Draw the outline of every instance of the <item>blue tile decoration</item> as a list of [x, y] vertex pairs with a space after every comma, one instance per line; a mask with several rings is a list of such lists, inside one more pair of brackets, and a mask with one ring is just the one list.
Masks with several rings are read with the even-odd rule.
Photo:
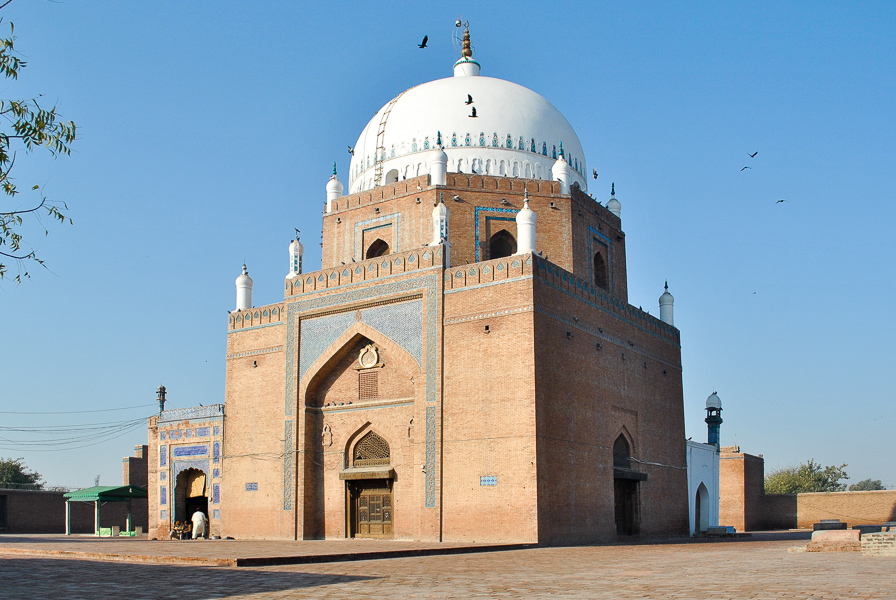
[[214, 426], [213, 429], [213, 435], [217, 436], [220, 435], [221, 428], [219, 427], [221, 426]]
[[167, 431], [163, 431], [165, 430], [159, 432], [159, 438], [161, 441], [165, 441], [167, 438]]
[[166, 505], [167, 503], [167, 487], [165, 486], [161, 486], [160, 489], [160, 505]]
[[174, 446], [172, 450], [172, 457], [179, 457], [208, 456], [208, 445], [202, 444], [203, 445], [185, 446]]
[[[180, 421], [194, 419], [206, 419], [216, 417], [223, 417], [225, 404], [217, 404], [208, 406], [173, 409], [162, 411], [157, 422], [161, 423], [163, 422]], [[172, 439], [175, 432], [171, 432]]]
[[480, 486], [497, 486], [497, 476], [480, 476]]
[[248, 491], [258, 491], [258, 484], [257, 482], [254, 482], [250, 483], [246, 483], [245, 486], [245, 490]]
[[160, 513], [160, 518], [163, 520], [167, 520], [168, 518], [168, 511], [166, 510], [161, 510]]
[[185, 437], [188, 438], [192, 438], [193, 436], [193, 429], [186, 429], [185, 432]]
[[198, 427], [195, 434], [198, 437], [206, 437], [210, 435], [210, 428], [208, 427]]
[[163, 471], [159, 473], [159, 477], [161, 481], [166, 481], [167, 479], [167, 473]]
[[386, 215], [382, 215], [378, 217], [356, 223], [354, 231], [354, 256], [359, 260], [363, 259], [362, 252], [362, 247], [363, 233], [383, 227], [394, 226], [395, 230], [393, 235], [394, 247], [389, 248], [392, 253], [401, 252], [401, 213], [393, 213]]
[[184, 433], [180, 430], [170, 430], [168, 436], [170, 440], [182, 439]]
[[219, 478], [220, 476], [220, 469], [216, 468], [214, 469], [213, 470], [213, 478]]
[[290, 419], [285, 422], [284, 437], [284, 498], [283, 506], [285, 511], [292, 510], [293, 498], [293, 479], [294, 467], [293, 436], [293, 423]]
[[220, 510], [218, 509], [214, 509], [213, 512], [213, 518], [216, 519], [220, 519]]
[[167, 466], [167, 446], [159, 446], [159, 467], [163, 467]]
[[213, 504], [219, 504], [220, 502], [220, 487], [217, 483], [212, 486], [213, 492], [212, 500]]
[[[480, 207], [475, 207], [474, 212], [474, 226], [475, 248], [475, 262], [481, 262], [480, 225], [480, 212], [489, 213], [502, 213], [515, 214], [519, 212], [518, 209], [504, 208]], [[506, 218], [488, 216], [487, 219], [507, 220], [505, 221], [515, 220], [515, 218]]]
[[217, 464], [220, 462], [220, 442], [216, 441], [213, 444], [213, 462]]
[[[285, 399], [285, 415], [293, 415], [293, 405], [296, 401], [297, 374], [295, 367], [297, 339], [298, 317], [301, 313], [313, 310], [323, 310], [335, 306], [420, 290], [424, 290], [426, 317], [426, 398], [427, 404], [436, 402], [438, 398], [437, 373], [437, 354], [439, 301], [438, 286], [442, 268], [438, 266], [423, 271], [423, 275], [370, 287], [362, 288], [289, 303], [287, 309], [287, 375]], [[427, 418], [426, 431], [427, 454], [426, 463], [426, 507], [435, 507], [435, 485], [437, 480], [436, 451], [435, 441], [437, 426], [435, 406], [427, 406], [427, 417], [432, 407], [433, 419]], [[287, 420], [290, 450], [284, 458], [284, 481], [289, 481], [290, 485], [284, 487], [284, 510], [291, 510], [292, 502], [292, 422]], [[440, 247], [435, 254], [439, 257], [443, 255]], [[424, 260], [429, 260], [428, 249], [424, 254]], [[306, 332], [302, 330], [303, 340]]]

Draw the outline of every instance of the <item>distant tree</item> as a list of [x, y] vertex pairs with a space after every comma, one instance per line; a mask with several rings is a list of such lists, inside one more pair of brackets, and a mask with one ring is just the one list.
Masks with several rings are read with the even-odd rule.
[[838, 466], [823, 466], [811, 459], [807, 463], [794, 467], [787, 467], [773, 471], [765, 477], [765, 493], [770, 494], [791, 494], [813, 492], [824, 492], [845, 491], [847, 486], [840, 481], [848, 478], [845, 468], [849, 465], [845, 464]]
[[[38, 148], [44, 148], [54, 157], [70, 154], [70, 147], [76, 136], [76, 127], [74, 122], [59, 121], [55, 106], [46, 109], [39, 97], [30, 99], [0, 99], [0, 160], [0, 188], [7, 197], [5, 201], [0, 201], [0, 280], [7, 276], [8, 266], [4, 261], [14, 261], [18, 266], [18, 273], [13, 279], [20, 284], [23, 277], [29, 277], [27, 263], [44, 265], [33, 249], [23, 246], [23, 235], [22, 228], [26, 221], [35, 221], [43, 227], [42, 215], [53, 221], [72, 222], [64, 213], [68, 208], [64, 202], [52, 202], [47, 199], [37, 185], [32, 185], [31, 190], [36, 192], [36, 200], [17, 204], [15, 200], [18, 191], [10, 173], [16, 161], [17, 152], [28, 154]], [[9, 37], [0, 38], [0, 73], [4, 78], [16, 80], [19, 73], [26, 65], [14, 49], [14, 25], [10, 23]], [[0, 9], [5, 8], [12, 0], [0, 4]], [[44, 227], [45, 235], [50, 232]]]
[[858, 482], [849, 486], [849, 491], [871, 491], [884, 490], [886, 489], [881, 480], [873, 480], [869, 478]]
[[24, 463], [24, 458], [10, 459], [0, 458], [0, 484], [28, 484], [36, 486], [39, 489], [43, 487], [42, 476], [36, 472], [30, 471]]

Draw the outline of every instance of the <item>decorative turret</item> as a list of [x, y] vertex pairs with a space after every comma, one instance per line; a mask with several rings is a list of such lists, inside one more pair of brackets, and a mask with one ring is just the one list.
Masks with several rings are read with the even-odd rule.
[[707, 416], [705, 420], [708, 426], [708, 439], [707, 443], [714, 445], [718, 448], [720, 444], [720, 426], [723, 421], [720, 414], [722, 409], [721, 402], [715, 390], [707, 399], [706, 404], [706, 408]]
[[462, 24], [459, 19], [456, 23], [456, 27], [465, 26], [462, 44], [461, 57], [454, 65], [454, 77], [471, 76], [480, 76], [480, 64], [471, 58], [473, 54], [469, 29], [469, 22]]
[[524, 207], [517, 213], [516, 217], [518, 240], [517, 250], [516, 254], [534, 253], [536, 250], [536, 227], [537, 215], [529, 206], [529, 201], [528, 190], [526, 190], [524, 197]]
[[290, 263], [289, 272], [286, 278], [294, 278], [303, 273], [303, 253], [304, 249], [299, 239], [299, 232], [296, 228], [296, 236], [289, 246], [289, 255]]
[[160, 385], [157, 390], [157, 396], [159, 407], [159, 413], [161, 414], [164, 410], [165, 405], [166, 401], [166, 388], [164, 385]]
[[436, 149], [432, 152], [430, 162], [430, 167], [431, 185], [447, 185], [447, 166], [448, 158], [446, 153], [443, 148], [442, 140], [440, 130], [437, 135]]
[[568, 163], [565, 158], [562, 142], [561, 141], [557, 159], [552, 167], [552, 175], [554, 180], [560, 181], [561, 185], [561, 194], [570, 194], [570, 172], [571, 170]]
[[615, 183], [611, 183], [611, 197], [606, 206], [608, 210], [616, 216], [621, 218], [621, 203], [616, 199], [615, 194]]
[[337, 175], [336, 163], [334, 161], [333, 172], [329, 181], [326, 187], [327, 196], [326, 211], [327, 213], [331, 212], [331, 207], [332, 201], [342, 197], [344, 188], [342, 183], [338, 180]]
[[236, 310], [249, 310], [252, 306], [252, 302], [251, 298], [253, 281], [249, 276], [245, 263], [242, 268], [242, 273], [236, 279]]
[[660, 320], [670, 325], [674, 326], [673, 311], [674, 297], [668, 292], [668, 283], [666, 280], [665, 284], [664, 293], [659, 298]]

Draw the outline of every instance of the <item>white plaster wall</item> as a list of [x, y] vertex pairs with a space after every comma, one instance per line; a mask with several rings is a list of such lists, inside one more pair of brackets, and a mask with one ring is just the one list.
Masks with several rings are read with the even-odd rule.
[[714, 445], [705, 444], [687, 440], [687, 449], [688, 497], [690, 531], [692, 535], [696, 532], [695, 511], [696, 495], [701, 482], [706, 487], [709, 497], [708, 509], [709, 526], [718, 526], [719, 516], [719, 452]]

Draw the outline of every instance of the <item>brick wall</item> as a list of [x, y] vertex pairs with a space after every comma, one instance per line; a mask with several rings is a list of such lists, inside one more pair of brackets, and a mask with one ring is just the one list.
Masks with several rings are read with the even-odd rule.
[[880, 556], [896, 556], [896, 532], [892, 532], [869, 533], [861, 536], [861, 551], [863, 555]]
[[874, 524], [896, 521], [896, 490], [879, 491], [808, 493], [797, 495], [797, 528], [811, 528], [812, 524], [824, 519], [839, 519], [849, 525]]
[[[65, 500], [62, 491], [32, 491], [0, 489], [0, 496], [6, 496], [7, 516], [7, 528], [2, 532], [9, 534], [65, 534]], [[94, 503], [71, 502], [71, 533], [94, 533]], [[101, 527], [119, 526], [124, 532], [127, 522], [127, 503], [110, 502], [101, 505]], [[146, 526], [146, 501], [134, 500], [132, 504], [132, 524]], [[137, 509], [142, 504], [142, 522]]]

